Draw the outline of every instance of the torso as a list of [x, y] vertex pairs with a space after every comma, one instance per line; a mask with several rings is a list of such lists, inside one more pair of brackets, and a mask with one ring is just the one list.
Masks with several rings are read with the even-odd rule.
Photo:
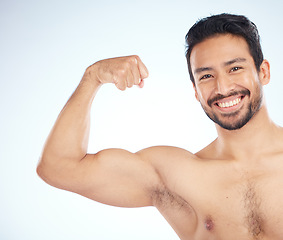
[[182, 240], [210, 240], [214, 239], [220, 240], [259, 239], [278, 240], [283, 238], [283, 151], [272, 154], [258, 159], [258, 165], [249, 167], [244, 167], [236, 163], [232, 160], [207, 159], [200, 156], [193, 155], [181, 150], [173, 150], [179, 152], [176, 159], [170, 161], [166, 158], [163, 166], [158, 168], [165, 187], [158, 190], [154, 193], [155, 201], [155, 205], [173, 228]]

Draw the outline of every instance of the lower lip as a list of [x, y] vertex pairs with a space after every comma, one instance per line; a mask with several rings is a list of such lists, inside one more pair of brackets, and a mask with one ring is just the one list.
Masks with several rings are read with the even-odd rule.
[[243, 101], [245, 97], [244, 95], [241, 99], [241, 101], [239, 103], [235, 105], [230, 107], [226, 107], [222, 108], [220, 107], [216, 104], [213, 105], [217, 107], [217, 109], [218, 109], [223, 112], [228, 113], [228, 112], [232, 112], [239, 109], [243, 104]]

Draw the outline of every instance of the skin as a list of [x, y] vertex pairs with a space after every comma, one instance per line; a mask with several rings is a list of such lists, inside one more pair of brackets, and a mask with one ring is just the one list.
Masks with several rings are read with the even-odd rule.
[[[91, 104], [100, 86], [106, 83], [114, 83], [120, 91], [138, 84], [141, 88], [144, 80], [148, 75], [148, 71], [138, 56], [130, 56], [99, 61], [87, 69], [78, 87], [61, 112], [46, 142], [37, 170], [40, 177], [50, 185], [80, 194], [96, 201], [111, 205], [127, 207], [155, 206], [170, 224], [182, 240], [223, 239], [235, 240], [244, 239], [282, 239], [283, 233], [283, 153], [283, 129], [272, 122], [268, 115], [264, 100], [258, 103], [259, 107], [250, 120], [238, 130], [228, 130], [216, 124], [218, 136], [211, 144], [195, 154], [176, 147], [160, 146], [148, 148], [135, 153], [120, 149], [107, 149], [94, 154], [87, 154]], [[197, 99], [208, 114], [214, 114], [224, 123], [235, 124], [246, 115], [249, 104], [259, 98], [262, 93], [262, 86], [268, 83], [270, 78], [269, 62], [264, 60], [258, 73], [244, 39], [229, 35], [221, 35], [210, 38], [195, 46], [190, 57], [195, 79], [195, 93]], [[218, 104], [239, 98], [242, 100], [233, 107], [221, 108], [213, 103], [208, 105], [208, 100], [220, 95], [225, 96]], [[250, 95], [229, 96], [231, 91], [248, 90]], [[230, 62], [235, 59], [246, 59], [243, 61]]]

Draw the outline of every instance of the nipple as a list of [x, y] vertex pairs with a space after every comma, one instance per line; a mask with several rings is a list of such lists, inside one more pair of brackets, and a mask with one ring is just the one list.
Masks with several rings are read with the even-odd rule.
[[209, 231], [211, 231], [212, 230], [214, 225], [212, 220], [211, 219], [207, 219], [205, 222], [205, 228]]

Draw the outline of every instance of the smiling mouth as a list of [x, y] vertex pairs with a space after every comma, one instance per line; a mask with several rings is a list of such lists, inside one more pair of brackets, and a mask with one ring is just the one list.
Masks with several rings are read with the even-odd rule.
[[227, 108], [232, 107], [238, 105], [241, 101], [243, 97], [240, 97], [236, 98], [236, 99], [224, 102], [217, 102], [216, 105], [221, 108]]
[[226, 96], [221, 94], [217, 94], [217, 95], [211, 98], [207, 101], [207, 103], [211, 108], [213, 105], [224, 112], [229, 112], [237, 110], [237, 109], [243, 105], [243, 101], [246, 96], [250, 96], [250, 91], [246, 89], [239, 91], [232, 91], [228, 94]]

